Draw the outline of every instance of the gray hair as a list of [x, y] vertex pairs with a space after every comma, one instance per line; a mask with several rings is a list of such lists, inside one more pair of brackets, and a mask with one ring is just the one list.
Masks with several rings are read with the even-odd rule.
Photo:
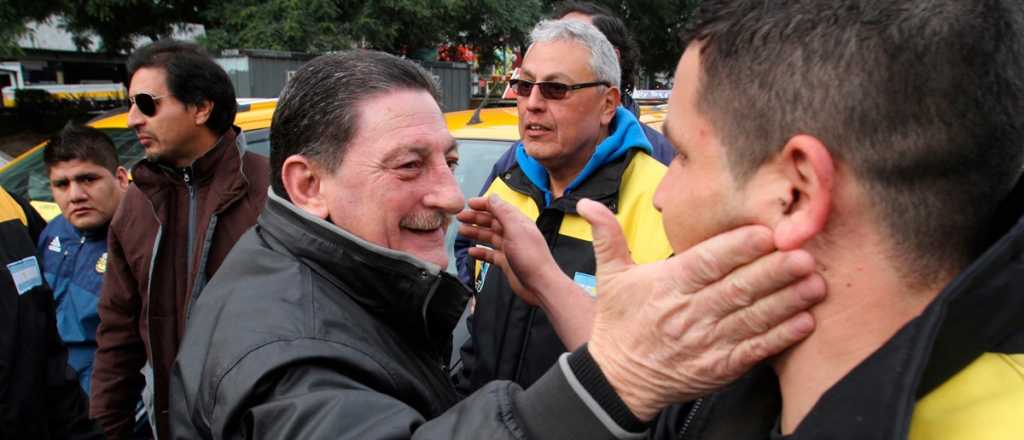
[[281, 166], [290, 155], [303, 155], [329, 170], [335, 170], [340, 164], [349, 143], [355, 136], [359, 121], [359, 104], [380, 94], [397, 90], [420, 90], [429, 92], [437, 101], [441, 95], [431, 75], [416, 63], [381, 52], [360, 50], [353, 50], [319, 57], [301, 66], [282, 92], [273, 116], [270, 137], [271, 143], [270, 162], [272, 170], [271, 185], [278, 195], [290, 200], [281, 180]]
[[531, 33], [531, 44], [558, 41], [572, 41], [581, 44], [590, 51], [590, 67], [598, 81], [605, 81], [616, 87], [620, 87], [621, 81], [621, 72], [619, 62], [614, 48], [605, 36], [595, 27], [588, 23], [572, 20], [543, 20], [535, 26]]

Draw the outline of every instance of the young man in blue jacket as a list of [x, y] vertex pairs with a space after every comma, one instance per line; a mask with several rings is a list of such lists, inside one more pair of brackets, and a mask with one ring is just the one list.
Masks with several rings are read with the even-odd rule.
[[107, 264], [107, 228], [129, 184], [128, 173], [119, 163], [115, 147], [110, 139], [100, 131], [91, 127], [69, 125], [51, 139], [43, 154], [54, 199], [63, 214], [53, 219], [43, 231], [38, 240], [38, 253], [42, 258], [42, 269], [47, 283], [52, 287], [55, 301], [58, 332], [68, 349], [68, 364], [73, 368], [84, 391], [88, 394], [96, 343], [96, 331], [99, 321], [97, 311], [100, 289]]

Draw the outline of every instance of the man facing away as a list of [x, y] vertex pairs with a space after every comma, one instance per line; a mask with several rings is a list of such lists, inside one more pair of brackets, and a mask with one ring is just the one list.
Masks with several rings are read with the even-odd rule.
[[[704, 1], [690, 41], [678, 65], [665, 131], [679, 153], [654, 196], [674, 250], [681, 253], [705, 238], [740, 225], [757, 224], [772, 228], [775, 247], [813, 254], [830, 293], [826, 300], [810, 309], [818, 325], [813, 335], [714, 395], [664, 411], [653, 433], [658, 439], [1019, 439], [1024, 431], [1024, 329], [1021, 324], [1024, 241], [1022, 170], [1024, 129], [1024, 16], [1015, 1], [873, 1], [869, 0], [768, 2], [752, 1]], [[571, 284], [550, 264], [539, 268], [542, 238], [512, 207], [497, 201], [472, 200], [473, 204], [498, 216], [500, 252], [475, 249], [470, 252], [516, 270], [527, 294], [575, 300]], [[598, 204], [581, 202], [579, 211], [614, 230], [613, 219]], [[481, 225], [463, 232], [484, 235], [495, 226], [483, 212], [463, 219]], [[626, 270], [657, 270], [625, 265], [598, 274], [598, 290], [615, 287], [601, 278]], [[603, 337], [595, 320], [589, 346], [620, 343]], [[620, 243], [594, 246], [627, 259]], [[541, 303], [572, 309], [570, 304], [548, 299]]]
[[[593, 359], [585, 348], [564, 356], [529, 388], [497, 380], [462, 401], [447, 377], [451, 332], [465, 306], [469, 291], [445, 270], [444, 234], [451, 215], [462, 209], [463, 199], [451, 170], [458, 164], [458, 145], [447, 129], [437, 101], [438, 91], [429, 74], [411, 62], [378, 52], [353, 51], [316, 58], [299, 69], [281, 95], [271, 130], [272, 192], [256, 226], [244, 235], [194, 306], [173, 376], [172, 430], [174, 438], [337, 439], [431, 438], [435, 439], [624, 438], [644, 422], [631, 414], [703, 394], [718, 387], [753, 364], [806, 336], [814, 322], [803, 310], [825, 295], [821, 288], [804, 298], [773, 294], [815, 277], [810, 258], [785, 259], [763, 246], [750, 246], [751, 230], [704, 244], [701, 251], [677, 257], [665, 273], [676, 287], [656, 293], [665, 302], [684, 300], [691, 306], [647, 308], [642, 319], [634, 319], [634, 301], [599, 302], [607, 307], [596, 315], [610, 324], [604, 330], [609, 338], [661, 341], [678, 331], [675, 325], [654, 325], [666, 321], [696, 326], [687, 341], [594, 351]], [[614, 360], [616, 381], [635, 384], [616, 394], [596, 357]], [[750, 285], [732, 304], [721, 301], [725, 285]], [[646, 368], [658, 368], [671, 378], [656, 384], [646, 382]], [[718, 261], [702, 260], [700, 253], [721, 255]]]
[[96, 344], [96, 329], [99, 324], [97, 309], [103, 277], [107, 267], [107, 229], [129, 184], [128, 171], [120, 166], [115, 146], [107, 136], [97, 129], [85, 126], [68, 125], [57, 135], [50, 139], [43, 151], [43, 161], [46, 167], [54, 200], [63, 214], [51, 220], [40, 236], [37, 245], [39, 254], [42, 258], [42, 270], [47, 282], [52, 287], [56, 306], [58, 331], [68, 350], [68, 363], [75, 371], [85, 394], [89, 394]]
[[[498, 194], [535, 221], [561, 270], [583, 287], [594, 287], [595, 263], [590, 226], [576, 213], [575, 204], [582, 198], [598, 200], [613, 210], [627, 233], [628, 246], [636, 259], [643, 262], [662, 260], [672, 254], [658, 215], [651, 202], [657, 184], [666, 168], [651, 156], [651, 145], [634, 115], [619, 105], [619, 67], [615, 52], [605, 37], [592, 25], [576, 20], [542, 21], [531, 33], [532, 45], [525, 55], [520, 76], [514, 80], [522, 141], [515, 146], [515, 161], [491, 183], [485, 194]], [[468, 322], [470, 338], [462, 348], [463, 369], [456, 376], [460, 391], [469, 392], [495, 379], [512, 380], [526, 387], [541, 377], [564, 351], [577, 349], [585, 340], [560, 338], [569, 328], [592, 320], [592, 300], [580, 306], [572, 315], [554, 321], [533, 301], [525, 301], [513, 294], [513, 283], [499, 270], [491, 270], [485, 262], [476, 268], [476, 306]]]
[[153, 404], [147, 408], [159, 438], [167, 438], [168, 384], [172, 364], [182, 338], [190, 304], [198, 297], [235, 242], [252, 225], [265, 202], [269, 170], [266, 159], [243, 151], [236, 140], [238, 129], [231, 126], [237, 109], [233, 88], [226, 73], [197, 45], [165, 39], [139, 49], [129, 59], [131, 105], [127, 123], [136, 133], [147, 157], [131, 169], [134, 180], [110, 226], [107, 266], [99, 307], [100, 325], [97, 334], [98, 347], [93, 371], [91, 416], [97, 419], [111, 438], [122, 438], [130, 434], [135, 400], [145, 382], [140, 370], [148, 364], [152, 369]]

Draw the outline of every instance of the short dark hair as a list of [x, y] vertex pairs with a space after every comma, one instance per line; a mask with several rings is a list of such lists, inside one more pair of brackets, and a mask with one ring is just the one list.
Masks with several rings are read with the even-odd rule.
[[43, 151], [43, 160], [48, 175], [51, 168], [60, 163], [73, 160], [78, 160], [93, 163], [107, 169], [114, 175], [119, 165], [119, 160], [115, 146], [109, 137], [101, 131], [95, 128], [87, 126], [68, 124], [57, 134], [50, 138]]
[[288, 198], [281, 176], [283, 161], [294, 154], [303, 155], [329, 170], [335, 170], [340, 164], [349, 143], [355, 136], [359, 121], [359, 104], [382, 93], [398, 90], [424, 90], [439, 101], [440, 93], [431, 75], [417, 64], [382, 52], [362, 50], [352, 50], [315, 58], [298, 69], [282, 92], [273, 117], [270, 136], [271, 143], [270, 162], [272, 170], [271, 185], [278, 195]]
[[762, 165], [781, 151], [787, 139], [799, 133], [812, 134], [825, 143], [836, 160], [848, 164], [877, 207], [877, 213], [909, 280], [924, 282], [937, 275], [960, 269], [985, 249], [984, 232], [999, 203], [1015, 186], [1024, 165], [1024, 125], [1020, 114], [1024, 95], [1024, 33], [1020, 6], [1004, 0], [930, 0], [850, 0], [839, 2], [798, 0], [768, 4], [762, 0], [704, 0], [689, 33], [683, 38], [702, 42], [698, 108], [721, 136], [732, 173], [742, 184]]
[[571, 13], [580, 13], [591, 17], [592, 24], [600, 30], [619, 53], [620, 63], [621, 83], [620, 88], [627, 92], [633, 90], [639, 64], [640, 54], [638, 46], [630, 34], [624, 22], [609, 9], [603, 6], [589, 2], [569, 1], [564, 1], [554, 5], [551, 17], [555, 19], [560, 19]]
[[160, 68], [166, 70], [168, 90], [175, 98], [187, 105], [200, 105], [204, 100], [213, 103], [211, 114], [205, 125], [217, 134], [223, 133], [232, 126], [237, 110], [236, 97], [232, 83], [226, 72], [215, 62], [205, 50], [196, 44], [170, 39], [162, 39], [142, 47], [132, 53], [128, 62], [129, 79], [141, 68]]

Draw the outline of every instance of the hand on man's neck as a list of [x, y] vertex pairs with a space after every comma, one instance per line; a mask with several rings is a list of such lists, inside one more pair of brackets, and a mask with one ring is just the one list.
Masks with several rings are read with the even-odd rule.
[[824, 393], [880, 347], [908, 322], [920, 314], [952, 277], [947, 277], [931, 286], [913, 286], [902, 277], [891, 257], [887, 257], [878, 234], [863, 229], [848, 237], [858, 237], [853, 246], [830, 242], [831, 249], [824, 249], [816, 242], [809, 246], [820, 264], [819, 272], [826, 281], [829, 294], [825, 301], [810, 310], [818, 326], [810, 337], [773, 360], [772, 364], [778, 377], [783, 403], [780, 425], [782, 434], [791, 434], [810, 411]]

